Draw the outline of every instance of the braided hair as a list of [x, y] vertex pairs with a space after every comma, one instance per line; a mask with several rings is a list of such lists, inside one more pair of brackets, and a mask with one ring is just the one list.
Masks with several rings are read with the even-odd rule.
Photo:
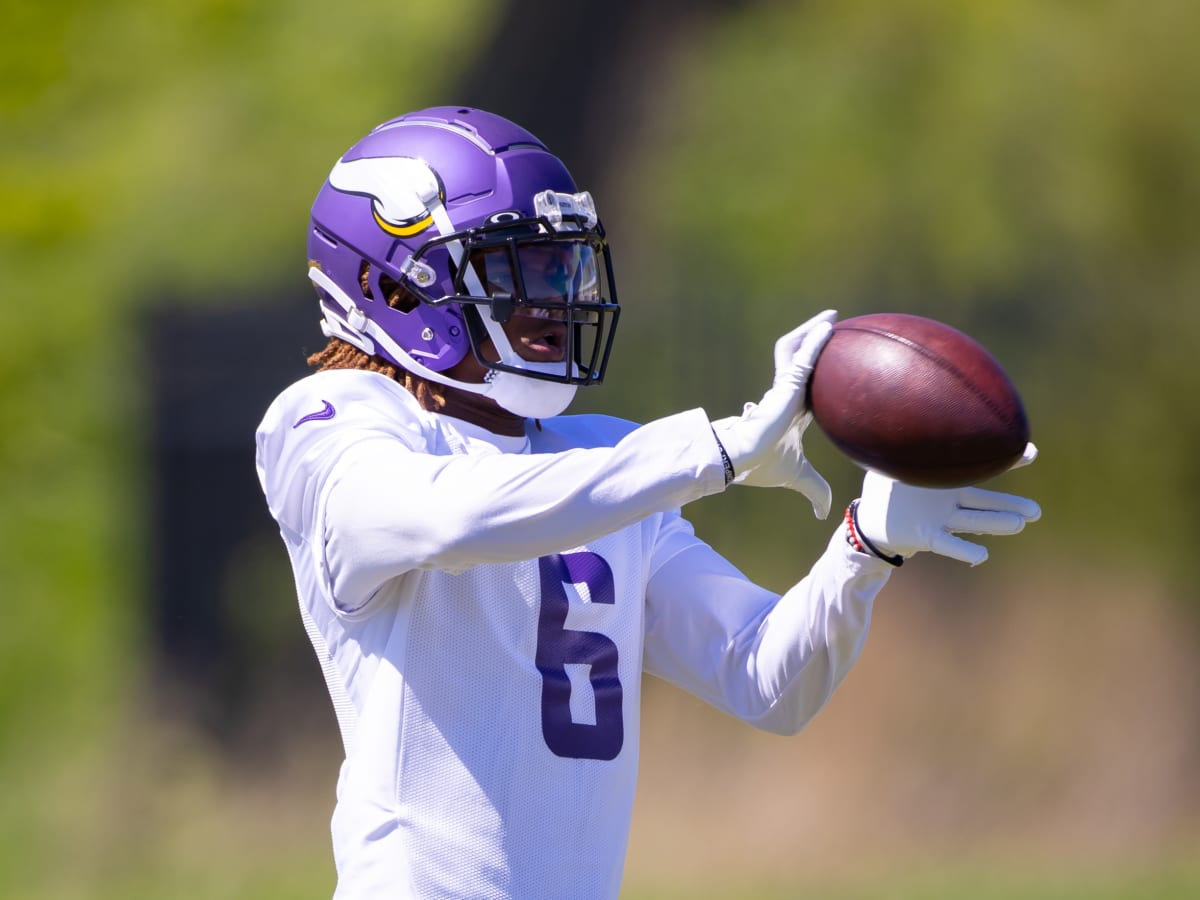
[[[400, 383], [415, 396], [423, 408], [433, 411], [443, 408], [446, 402], [444, 387], [407, 371], [376, 354], [372, 355], [337, 337], [330, 337], [325, 347], [307, 357], [307, 364], [320, 371], [338, 369], [360, 369], [381, 374]], [[409, 292], [387, 276], [382, 276], [380, 282], [387, 294], [386, 302], [392, 307], [406, 311], [414, 309], [419, 301]], [[369, 264], [364, 261], [360, 269], [360, 284], [364, 297], [373, 299], [369, 282]], [[316, 262], [310, 261], [310, 266], [318, 266]]]

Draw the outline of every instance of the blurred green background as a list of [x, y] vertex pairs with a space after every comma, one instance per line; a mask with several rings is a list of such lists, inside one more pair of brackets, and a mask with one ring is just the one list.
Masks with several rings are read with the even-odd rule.
[[[166, 3], [8, 0], [0, 47], [0, 257], [7, 315], [0, 369], [0, 574], [5, 610], [0, 631], [0, 896], [31, 898], [324, 898], [333, 888], [327, 825], [339, 757], [334, 719], [296, 614], [286, 559], [253, 483], [253, 427], [213, 412], [212, 430], [237, 425], [220, 469], [175, 417], [173, 383], [268, 398], [303, 370], [303, 354], [321, 343], [302, 250], [308, 205], [336, 156], [379, 121], [420, 106], [466, 102], [511, 116], [544, 138], [595, 195], [611, 236], [624, 311], [610, 381], [578, 406], [643, 420], [695, 405], [726, 415], [766, 387], [774, 338], [821, 308], [930, 314], [971, 333], [998, 355], [1023, 393], [1042, 458], [995, 485], [1037, 497], [1046, 517], [1022, 536], [997, 543], [982, 570], [919, 557], [887, 588], [863, 659], [826, 711], [797, 739], [761, 736], [659, 683], [647, 684], [643, 764], [625, 887], [627, 897], [1188, 897], [1200, 895], [1200, 604], [1192, 577], [1200, 530], [1200, 117], [1199, 6], [1191, 2], [844, 2], [440, 3], [184, 0]], [[742, 489], [691, 507], [697, 530], [760, 582], [781, 590], [805, 572], [834, 525], [812, 522], [803, 498]], [[813, 432], [809, 451], [843, 503], [855, 496], [860, 474]], [[162, 587], [189, 581], [170, 566], [191, 547], [208, 594], [182, 610]], [[219, 623], [206, 643], [188, 642], [192, 619]], [[200, 507], [171, 506], [182, 485], [200, 497]]]

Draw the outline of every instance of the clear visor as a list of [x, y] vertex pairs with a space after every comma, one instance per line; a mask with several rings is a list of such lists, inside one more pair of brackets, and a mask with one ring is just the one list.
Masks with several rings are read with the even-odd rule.
[[512, 314], [519, 316], [546, 317], [557, 307], [574, 307], [572, 318], [576, 323], [596, 324], [600, 313], [587, 310], [586, 306], [604, 302], [602, 275], [604, 268], [593, 245], [584, 241], [555, 241], [544, 243], [523, 243], [477, 251], [472, 256], [472, 261], [480, 276], [488, 297], [507, 295], [517, 301]]

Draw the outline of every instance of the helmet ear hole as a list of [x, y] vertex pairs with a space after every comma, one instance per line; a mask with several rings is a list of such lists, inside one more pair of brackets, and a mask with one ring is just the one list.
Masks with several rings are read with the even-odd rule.
[[363, 297], [367, 299], [373, 299], [370, 282], [370, 265], [366, 260], [362, 260], [359, 269], [359, 284]]
[[419, 306], [420, 301], [414, 294], [401, 286], [396, 280], [385, 273], [380, 272], [377, 281], [378, 292], [372, 288], [372, 271], [369, 263], [365, 260], [361, 263], [359, 282], [364, 297], [371, 300], [376, 299], [376, 294], [384, 298], [388, 306], [404, 313], [410, 313]]
[[385, 274], [381, 274], [379, 280], [380, 289], [386, 297], [388, 306], [404, 313], [412, 313], [419, 305], [419, 299], [411, 292], [399, 285], [396, 280]]

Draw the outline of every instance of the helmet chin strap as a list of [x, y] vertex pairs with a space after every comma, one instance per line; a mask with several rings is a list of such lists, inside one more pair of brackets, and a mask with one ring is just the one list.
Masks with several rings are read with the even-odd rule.
[[524, 418], [545, 419], [559, 415], [566, 410], [574, 398], [578, 385], [535, 379], [509, 372], [495, 372], [489, 384], [491, 391], [480, 391], [506, 410]]
[[[561, 414], [573, 400], [578, 385], [541, 380], [503, 371], [490, 371], [484, 383], [465, 382], [450, 378], [423, 365], [402, 348], [376, 323], [368, 318], [347, 294], [321, 270], [313, 266], [309, 271], [310, 280], [333, 300], [341, 310], [333, 310], [329, 304], [322, 304], [325, 314], [321, 325], [324, 335], [345, 340], [367, 353], [374, 354], [381, 347], [406, 370], [429, 381], [489, 398], [506, 411], [525, 418], [549, 418]], [[517, 358], [521, 368], [550, 374], [557, 371], [557, 365], [532, 363]], [[497, 328], [503, 338], [503, 346], [497, 346], [503, 362], [506, 349], [510, 355], [515, 356], [503, 330]], [[481, 290], [473, 269], [468, 269], [468, 277], [476, 283], [467, 285], [471, 291]]]

